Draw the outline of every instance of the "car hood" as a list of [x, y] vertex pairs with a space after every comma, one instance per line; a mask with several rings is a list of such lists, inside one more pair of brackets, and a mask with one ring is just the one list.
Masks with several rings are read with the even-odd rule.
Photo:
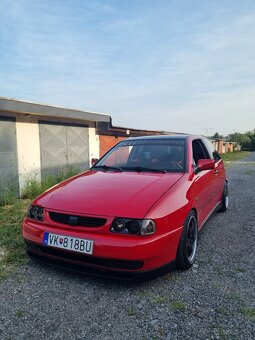
[[90, 170], [74, 178], [64, 182], [40, 196], [34, 203], [49, 209], [62, 211], [80, 214], [78, 213], [93, 215], [111, 216], [130, 217], [143, 218], [155, 202], [183, 176], [183, 174], [174, 173], [118, 172], [94, 171]]

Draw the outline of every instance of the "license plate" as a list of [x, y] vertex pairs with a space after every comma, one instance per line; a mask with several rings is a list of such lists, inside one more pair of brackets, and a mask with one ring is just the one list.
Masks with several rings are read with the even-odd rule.
[[51, 233], [45, 232], [44, 235], [43, 244], [48, 246], [53, 247], [70, 250], [77, 252], [88, 254], [92, 255], [93, 251], [93, 243], [95, 243], [91, 240], [84, 239], [66, 236]]

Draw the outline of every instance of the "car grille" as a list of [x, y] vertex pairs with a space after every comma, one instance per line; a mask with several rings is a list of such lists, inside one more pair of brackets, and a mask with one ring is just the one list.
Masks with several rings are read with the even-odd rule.
[[103, 226], [106, 223], [107, 219], [103, 218], [98, 218], [83, 216], [81, 216], [66, 214], [51, 212], [49, 212], [49, 215], [52, 221], [63, 224], [77, 226], [97, 227]]

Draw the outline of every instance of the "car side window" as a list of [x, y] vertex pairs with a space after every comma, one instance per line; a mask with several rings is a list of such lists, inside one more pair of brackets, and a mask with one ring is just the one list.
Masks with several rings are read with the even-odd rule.
[[203, 142], [205, 145], [209, 153], [211, 159], [214, 159], [217, 163], [220, 159], [221, 161], [221, 158], [217, 151], [215, 149], [213, 145], [208, 139], [204, 138], [203, 141]]
[[195, 163], [196, 167], [199, 159], [208, 159], [210, 158], [209, 154], [207, 150], [200, 139], [195, 139], [197, 140], [193, 140], [192, 145], [193, 155], [193, 159]]

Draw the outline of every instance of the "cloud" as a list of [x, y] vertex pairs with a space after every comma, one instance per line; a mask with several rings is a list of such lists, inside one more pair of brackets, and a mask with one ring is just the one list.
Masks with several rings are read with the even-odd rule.
[[153, 1], [131, 2], [122, 7], [117, 1], [68, 1], [60, 2], [19, 0], [15, 1], [0, 0], [0, 6], [6, 10], [0, 12], [0, 46], [1, 52], [0, 77], [6, 81], [0, 83], [0, 95], [96, 111], [111, 113], [114, 124], [140, 128], [183, 131], [200, 133], [209, 126], [215, 131], [223, 132], [239, 128], [243, 130], [255, 125], [254, 110], [255, 56], [255, 6], [247, 0], [246, 6], [231, 4], [227, 1], [210, 3], [198, 2], [190, 8], [188, 3], [158, 1], [156, 6]]

